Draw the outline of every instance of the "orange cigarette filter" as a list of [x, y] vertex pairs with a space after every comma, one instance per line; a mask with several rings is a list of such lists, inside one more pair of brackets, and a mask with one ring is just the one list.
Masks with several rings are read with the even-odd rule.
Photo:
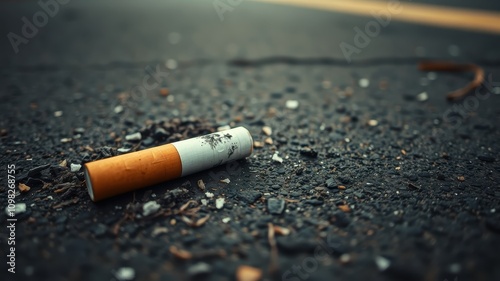
[[222, 164], [249, 156], [253, 149], [253, 141], [251, 135], [247, 129], [242, 127], [232, 129], [195, 138], [194, 138], [122, 155], [86, 163], [84, 166], [84, 170], [87, 187], [90, 196], [93, 201], [99, 201], [120, 194], [132, 191], [184, 176], [217, 166]]

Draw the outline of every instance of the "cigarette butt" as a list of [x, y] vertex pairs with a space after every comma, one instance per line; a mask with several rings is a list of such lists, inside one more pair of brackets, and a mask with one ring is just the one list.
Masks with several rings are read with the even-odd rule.
[[253, 141], [251, 135], [245, 127], [238, 127], [233, 129], [194, 138], [122, 155], [87, 163], [84, 166], [85, 177], [88, 191], [92, 201], [99, 201], [120, 194], [132, 191], [191, 174], [235, 160], [244, 158], [250, 155], [253, 149]]

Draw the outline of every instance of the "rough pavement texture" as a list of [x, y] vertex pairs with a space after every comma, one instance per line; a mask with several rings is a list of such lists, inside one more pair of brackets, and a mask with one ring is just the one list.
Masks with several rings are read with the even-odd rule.
[[[233, 280], [240, 264], [260, 268], [267, 280], [497, 280], [500, 276], [497, 248], [500, 240], [499, 96], [492, 85], [483, 87], [475, 100], [447, 103], [444, 94], [465, 85], [471, 78], [469, 74], [421, 73], [416, 70], [415, 47], [424, 46], [425, 56], [485, 63], [492, 82], [500, 79], [498, 60], [499, 37], [454, 31], [440, 29], [393, 23], [362, 52], [358, 59], [396, 57], [403, 60], [335, 65], [312, 60], [257, 60], [278, 55], [298, 57], [332, 57], [343, 61], [338, 43], [353, 38], [352, 26], [363, 26], [367, 18], [280, 7], [285, 13], [271, 13], [278, 5], [261, 12], [257, 26], [246, 25], [256, 20], [250, 13], [268, 5], [243, 2], [221, 24], [211, 4], [178, 4], [165, 5], [153, 4], [135, 10], [129, 4], [119, 8], [122, 13], [106, 14], [108, 8], [70, 2], [17, 56], [1, 54], [6, 67], [1, 69], [1, 149], [2, 183], [7, 182], [7, 164], [15, 164], [18, 181], [32, 188], [18, 195], [15, 201], [26, 203], [27, 211], [17, 215], [16, 242], [17, 271], [14, 280], [126, 280], [128, 267], [133, 269], [135, 280], [171, 280], [182, 279]], [[246, 160], [94, 204], [86, 193], [82, 172], [71, 173], [69, 166], [119, 154], [118, 148], [135, 150], [207, 133], [227, 124], [245, 126], [262, 145]], [[14, 11], [1, 20], [17, 28], [23, 15], [36, 12], [36, 5], [8, 3]], [[151, 71], [144, 68], [160, 70], [159, 85], [143, 93], [136, 90]], [[277, 259], [268, 240], [269, 223], [288, 229], [291, 233], [276, 231]], [[269, 47], [259, 49], [251, 34], [256, 37], [268, 23]], [[172, 46], [168, 23], [177, 21], [181, 42]], [[155, 201], [162, 207], [150, 216], [143, 217], [145, 202]], [[201, 15], [194, 21], [183, 21], [181, 12], [190, 10]], [[138, 132], [144, 136], [141, 142], [125, 142], [125, 135]], [[165, 18], [166, 32], [158, 26], [146, 31], [147, 21], [158, 23]], [[166, 58], [179, 61], [175, 70], [165, 67]], [[0, 202], [6, 207], [6, 184], [2, 184]], [[287, 100], [298, 100], [298, 109], [286, 108]], [[67, 21], [82, 32], [74, 34], [70, 27], [56, 21]], [[0, 274], [3, 280], [12, 280], [4, 265]], [[271, 142], [262, 130], [263, 126], [272, 127]], [[225, 198], [223, 209], [215, 208], [216, 198]], [[293, 25], [299, 14], [312, 20]], [[209, 216], [208, 220], [197, 228], [192, 223]], [[247, 64], [234, 63], [233, 58], [248, 58]], [[277, 150], [283, 163], [271, 160]], [[203, 192], [197, 184], [200, 179], [207, 185]], [[163, 87], [170, 89], [167, 96], [160, 94]], [[5, 222], [8, 216], [2, 210], [0, 219]], [[234, 53], [230, 41], [242, 52]], [[2, 241], [6, 240], [8, 233], [2, 230]], [[2, 257], [8, 245], [2, 242]], [[115, 44], [126, 46], [115, 52]], [[207, 38], [196, 40], [198, 32]], [[229, 177], [228, 185], [219, 181]]]

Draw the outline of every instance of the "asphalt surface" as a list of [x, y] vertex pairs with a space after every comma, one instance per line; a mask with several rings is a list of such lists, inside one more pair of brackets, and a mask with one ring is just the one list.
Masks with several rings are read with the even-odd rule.
[[[498, 246], [500, 239], [499, 140], [500, 108], [499, 36], [392, 22], [347, 62], [339, 45], [343, 42], [354, 44], [356, 27], [364, 28], [371, 18], [244, 1], [226, 13], [222, 22], [211, 1], [131, 2], [71, 2], [66, 4], [15, 53], [7, 38], [1, 39], [0, 120], [1, 207], [7, 207], [9, 165], [15, 164], [16, 203], [26, 203], [26, 210], [15, 215], [15, 274], [9, 273], [5, 262], [0, 273], [1, 280], [240, 280], [241, 266], [247, 265], [262, 273], [262, 280], [498, 280], [500, 276]], [[262, 143], [248, 159], [93, 204], [87, 193], [82, 171], [70, 172], [70, 166], [122, 153], [118, 149], [135, 150], [209, 133], [224, 125], [247, 127], [256, 141]], [[423, 59], [437, 59], [483, 65], [488, 82], [464, 101], [446, 102], [446, 94], [467, 84], [473, 75], [457, 73], [421, 73], [416, 64]], [[40, 8], [36, 2], [8, 2], [0, 4], [0, 34], [21, 33], [23, 15], [30, 19]], [[2, 226], [0, 251], [3, 261], [10, 252], [9, 231]], [[492, 1], [460, 2], [457, 6], [495, 10]], [[144, 217], [144, 205], [153, 200], [161, 207]], [[143, 137], [140, 142], [125, 142], [125, 136], [140, 131]], [[208, 220], [196, 228], [191, 222], [209, 216]], [[215, 207], [217, 197], [226, 200], [221, 210]], [[7, 212], [1, 211], [0, 220], [9, 226]], [[270, 225], [282, 227], [274, 229], [275, 239], [268, 238]], [[264, 125], [273, 129], [270, 137], [263, 133]], [[198, 188], [198, 180], [203, 180], [208, 190]], [[278, 151], [283, 163], [271, 158]], [[31, 187], [21, 193], [18, 183]], [[290, 108], [290, 101], [298, 101], [298, 108]]]

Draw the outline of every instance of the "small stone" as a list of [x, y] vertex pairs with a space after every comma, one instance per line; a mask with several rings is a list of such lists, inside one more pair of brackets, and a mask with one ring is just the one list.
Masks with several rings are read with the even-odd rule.
[[214, 196], [214, 194], [210, 192], [206, 192], [205, 194], [207, 198], [213, 198]]
[[59, 142], [64, 143], [68, 143], [72, 141], [72, 138], [63, 138], [59, 140], [61, 141]]
[[495, 162], [495, 158], [490, 156], [484, 155], [479, 155], [478, 158], [479, 160], [487, 162]]
[[361, 88], [367, 88], [369, 86], [370, 82], [368, 79], [364, 78], [363, 78], [359, 80], [358, 83]]
[[74, 134], [83, 134], [85, 133], [85, 129], [81, 127], [77, 127], [79, 128], [76, 128], [73, 130]]
[[132, 149], [130, 148], [120, 147], [122, 148], [118, 148], [117, 151], [117, 152], [122, 153], [126, 153], [130, 151]]
[[326, 181], [326, 185], [328, 189], [333, 189], [337, 188], [338, 185], [334, 178], [330, 178]]
[[336, 212], [331, 218], [332, 221], [334, 225], [335, 225], [342, 228], [347, 227], [350, 223], [350, 221], [346, 214], [343, 212]]
[[351, 210], [349, 206], [345, 204], [343, 205], [339, 205], [338, 207], [341, 211], [346, 212], [350, 212]]
[[157, 227], [153, 230], [151, 235], [154, 237], [159, 236], [161, 234], [169, 233], [168, 232], [168, 228], [164, 227]]
[[133, 280], [135, 277], [135, 271], [133, 268], [127, 267], [122, 267], [117, 270], [114, 275], [115, 275], [115, 278], [119, 281], [124, 281]]
[[187, 269], [187, 273], [192, 277], [204, 275], [209, 274], [211, 271], [212, 270], [210, 265], [204, 262], [199, 262], [191, 266]]
[[378, 121], [373, 119], [372, 119], [368, 121], [367, 124], [372, 127], [374, 127], [378, 125]]
[[168, 137], [169, 137], [169, 134], [165, 129], [161, 128], [156, 128], [154, 135], [153, 134], [154, 139], [162, 141]]
[[269, 145], [272, 145], [273, 143], [273, 142], [272, 138], [269, 137], [265, 139], [264, 142]]
[[204, 181], [201, 179], [197, 181], [198, 188], [202, 191], [205, 191], [206, 186], [205, 185]]
[[114, 108], [114, 113], [117, 114], [122, 113], [124, 111], [124, 107], [121, 105], [119, 105]]
[[61, 117], [63, 115], [63, 111], [55, 111], [54, 113], [54, 117]]
[[18, 187], [21, 193], [22, 192], [27, 192], [31, 189], [28, 185], [21, 183], [19, 183]]
[[377, 266], [380, 271], [384, 271], [389, 268], [391, 263], [390, 262], [389, 260], [381, 256], [376, 256], [375, 258], [375, 262]]
[[137, 133], [130, 134], [125, 136], [125, 139], [128, 141], [140, 141], [142, 138], [142, 136], [140, 132], [135, 132]]
[[291, 109], [297, 109], [299, 106], [299, 102], [296, 100], [287, 100], [286, 103], [286, 108]]
[[346, 264], [350, 262], [351, 260], [351, 256], [349, 254], [345, 253], [341, 255], [339, 259], [342, 264]]
[[237, 270], [236, 273], [236, 280], [239, 281], [258, 281], [262, 279], [263, 274], [261, 269], [245, 265], [240, 265]]
[[264, 147], [264, 143], [259, 141], [254, 141], [253, 144], [254, 148], [260, 148]]
[[12, 213], [16, 215], [19, 214], [26, 212], [26, 204], [24, 203], [16, 203], [14, 208], [10, 210], [8, 205], [5, 209], [5, 213], [10, 217], [12, 217], [12, 215], [9, 215]]
[[283, 199], [269, 198], [267, 201], [267, 207], [270, 214], [279, 215], [283, 213], [285, 206], [285, 202]]
[[165, 97], [169, 95], [169, 89], [167, 88], [160, 88], [160, 92], [159, 90], [161, 96]]
[[200, 200], [203, 206], [207, 206], [209, 201], [206, 199], [202, 199]]
[[217, 128], [218, 133], [219, 132], [231, 129], [231, 126], [227, 125], [223, 125], [225, 126], [221, 126]]
[[176, 60], [172, 59], [168, 59], [165, 64], [165, 65], [168, 69], [173, 70], [177, 68], [178, 64]]
[[222, 219], [222, 222], [227, 224], [231, 219], [230, 217], [226, 217]]
[[283, 158], [278, 155], [280, 153], [277, 151], [273, 154], [272, 159], [272, 160], [276, 162], [283, 163]]
[[76, 172], [80, 171], [81, 167], [81, 165], [80, 164], [76, 164], [72, 163], [71, 162], [70, 167], [71, 172]]
[[222, 209], [224, 205], [225, 201], [225, 199], [223, 198], [217, 198], [216, 201], [216, 208], [218, 209]]
[[270, 136], [271, 136], [272, 132], [272, 128], [268, 126], [264, 126], [263, 128], [262, 126], [262, 131], [265, 135]]
[[147, 216], [156, 213], [161, 207], [156, 201], [149, 201], [143, 205], [143, 216]]
[[316, 158], [318, 156], [318, 152], [313, 149], [313, 148], [308, 147], [304, 147], [300, 149], [300, 154], [306, 156], [313, 158]]
[[345, 186], [341, 185], [340, 186], [339, 184], [338, 189], [343, 190], [347, 189], [346, 188]]
[[228, 183], [230, 183], [230, 179], [228, 178], [224, 179], [219, 181], [222, 183], [230, 184]]
[[428, 96], [427, 92], [423, 92], [417, 95], [417, 100], [421, 102], [427, 101], [428, 100]]
[[457, 177], [458, 181], [462, 182], [465, 181], [465, 177], [463, 176], [459, 176]]

